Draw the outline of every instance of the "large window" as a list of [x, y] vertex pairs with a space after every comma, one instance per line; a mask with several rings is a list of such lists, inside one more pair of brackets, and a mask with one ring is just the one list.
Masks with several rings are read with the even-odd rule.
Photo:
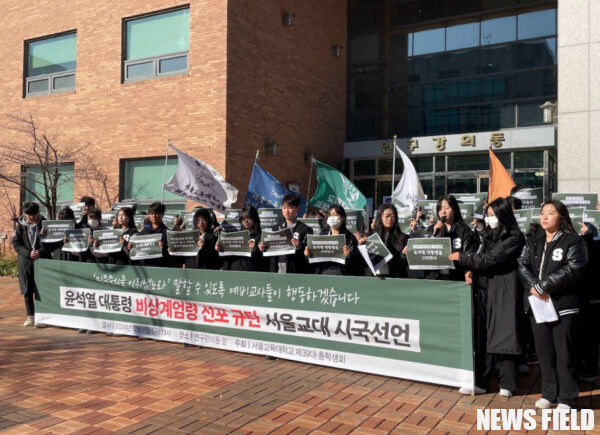
[[[160, 201], [163, 196], [163, 174], [165, 162], [164, 158], [150, 158], [146, 159], [121, 160], [121, 199], [135, 199], [140, 201], [143, 205], [147, 205], [155, 201]], [[168, 210], [184, 210], [186, 205], [186, 200], [165, 190], [164, 195], [164, 202]], [[165, 181], [168, 181], [176, 171], [177, 167], [177, 157], [172, 157], [167, 160], [166, 175]]]
[[27, 97], [75, 90], [76, 68], [76, 32], [26, 42], [26, 59], [25, 96]]
[[124, 81], [134, 81], [170, 75], [186, 73], [188, 69], [189, 51], [189, 7], [136, 18], [127, 19], [124, 23]]
[[[43, 173], [40, 167], [33, 166], [31, 167], [22, 167], [22, 174], [24, 183], [28, 190], [23, 189], [23, 201], [30, 201], [39, 202], [37, 198], [27, 190], [33, 191], [38, 196], [43, 199], [46, 197], [46, 189], [45, 187]], [[74, 164], [62, 164], [59, 171], [60, 174], [57, 186], [57, 204], [62, 205], [72, 203], [74, 199]]]

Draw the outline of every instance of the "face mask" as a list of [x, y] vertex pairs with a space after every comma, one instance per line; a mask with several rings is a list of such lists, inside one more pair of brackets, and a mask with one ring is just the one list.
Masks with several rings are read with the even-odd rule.
[[88, 224], [91, 228], [95, 228], [99, 226], [99, 224], [98, 220], [90, 219], [92, 220], [88, 220]]
[[333, 228], [337, 228], [336, 229], [341, 226], [341, 220], [339, 217], [335, 216], [330, 216], [332, 217], [328, 217], [327, 222], [328, 225]]
[[498, 218], [495, 216], [486, 216], [485, 218], [485, 222], [493, 229], [497, 228], [499, 224]]

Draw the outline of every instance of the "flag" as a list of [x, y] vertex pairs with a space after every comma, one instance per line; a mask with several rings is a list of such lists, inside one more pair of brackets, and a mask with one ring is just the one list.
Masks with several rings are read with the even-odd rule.
[[404, 169], [403, 174], [398, 184], [392, 194], [392, 198], [400, 201], [406, 208], [415, 209], [418, 207], [418, 202], [425, 199], [421, 184], [416, 170], [409, 157], [397, 146], [395, 146], [396, 153], [397, 151], [402, 158]]
[[302, 196], [293, 192], [288, 189], [272, 175], [268, 172], [262, 169], [255, 159], [255, 161], [244, 204], [253, 206], [256, 208], [277, 208], [281, 207], [283, 196], [290, 194], [294, 194], [300, 198], [300, 206], [298, 215], [301, 216], [305, 213], [306, 207], [306, 199]]
[[488, 195], [488, 203], [500, 197], [506, 197], [510, 195], [511, 191], [516, 185], [508, 172], [497, 157], [490, 147], [489, 151], [490, 161], [489, 190]]
[[365, 209], [367, 201], [364, 195], [357, 189], [355, 185], [340, 172], [329, 166], [314, 159], [316, 168], [317, 186], [316, 192], [310, 200], [309, 205], [316, 207], [322, 210], [327, 211], [333, 204], [337, 203], [341, 205], [346, 209]]
[[234, 187], [225, 181], [221, 174], [209, 165], [180, 151], [172, 146], [178, 156], [178, 164], [176, 172], [164, 185], [164, 189], [179, 196], [187, 198], [212, 208], [217, 211], [223, 212], [228, 208], [237, 200], [238, 190]]

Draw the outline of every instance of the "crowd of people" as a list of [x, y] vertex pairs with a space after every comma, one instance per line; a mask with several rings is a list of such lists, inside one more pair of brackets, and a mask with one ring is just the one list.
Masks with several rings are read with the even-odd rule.
[[[150, 205], [147, 216], [138, 229], [134, 221], [134, 209], [127, 207], [119, 209], [113, 222], [114, 228], [123, 230], [121, 251], [108, 254], [97, 253], [94, 232], [100, 228], [101, 213], [92, 197], [83, 197], [82, 219], [74, 227], [90, 229], [89, 248], [83, 253], [64, 252], [62, 247], [66, 240], [42, 244], [42, 217], [37, 203], [26, 202], [12, 240], [13, 246], [18, 255], [19, 279], [27, 314], [26, 327], [34, 324], [34, 300], [37, 290], [33, 275], [33, 264], [39, 257], [67, 261], [201, 269], [360, 276], [371, 274], [357, 247], [366, 242], [369, 235], [378, 234], [393, 258], [376, 272], [381, 277], [466, 281], [473, 288], [475, 393], [488, 392], [494, 369], [498, 368], [499, 395], [511, 397], [518, 390], [518, 371], [527, 370], [526, 362], [539, 361], [542, 381], [542, 398], [535, 403], [538, 408], [547, 408], [558, 402], [559, 409], [575, 407], [578, 394], [578, 378], [590, 381], [599, 375], [599, 345], [600, 287], [593, 282], [593, 267], [598, 264], [598, 238], [593, 236], [594, 226], [581, 222], [572, 223], [567, 206], [559, 201], [547, 201], [542, 204], [540, 224], [532, 224], [529, 232], [522, 234], [512, 210], [522, 207], [518, 197], [497, 198], [484, 206], [484, 218], [465, 223], [456, 197], [447, 194], [438, 200], [434, 216], [426, 222], [420, 208], [415, 211], [408, 234], [400, 229], [397, 208], [388, 202], [380, 205], [371, 224], [364, 231], [350, 232], [346, 224], [346, 210], [337, 203], [326, 211], [312, 210], [307, 216], [322, 218], [321, 235], [345, 235], [344, 264], [336, 262], [310, 263], [311, 250], [307, 247], [307, 236], [314, 231], [298, 219], [300, 200], [295, 194], [283, 197], [281, 208], [283, 223], [272, 228], [262, 228], [258, 212], [253, 206], [245, 205], [239, 215], [239, 225], [250, 234], [250, 256], [220, 256], [219, 232], [223, 230], [211, 209], [197, 208], [191, 224], [199, 232], [198, 253], [192, 257], [169, 256], [167, 228], [164, 224], [165, 205], [157, 202]], [[451, 239], [453, 269], [418, 271], [409, 269], [406, 257], [408, 238], [442, 237]], [[161, 234], [162, 258], [138, 261], [130, 260], [130, 238], [134, 235]], [[269, 248], [261, 239], [263, 230], [276, 231], [287, 228], [292, 230], [295, 253], [276, 256], [263, 255]], [[545, 301], [551, 300], [558, 314], [558, 321], [537, 323], [530, 308], [529, 296]], [[58, 212], [59, 220], [76, 220], [72, 209], [65, 207]], [[173, 230], [186, 229], [183, 220], [178, 219]], [[471, 394], [472, 390], [462, 388], [460, 393]]]

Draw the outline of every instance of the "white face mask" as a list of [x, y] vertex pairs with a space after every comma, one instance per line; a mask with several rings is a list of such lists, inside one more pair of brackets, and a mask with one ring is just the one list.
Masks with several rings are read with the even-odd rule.
[[497, 217], [495, 216], [486, 216], [485, 218], [485, 222], [491, 227], [489, 228], [495, 229], [498, 227], [499, 223], [499, 221]]
[[99, 224], [98, 220], [92, 219], [90, 220], [88, 220], [88, 225], [92, 228], [96, 228], [100, 225]]
[[341, 225], [341, 221], [340, 217], [336, 216], [329, 216], [327, 220], [327, 223], [330, 227], [338, 229]]

